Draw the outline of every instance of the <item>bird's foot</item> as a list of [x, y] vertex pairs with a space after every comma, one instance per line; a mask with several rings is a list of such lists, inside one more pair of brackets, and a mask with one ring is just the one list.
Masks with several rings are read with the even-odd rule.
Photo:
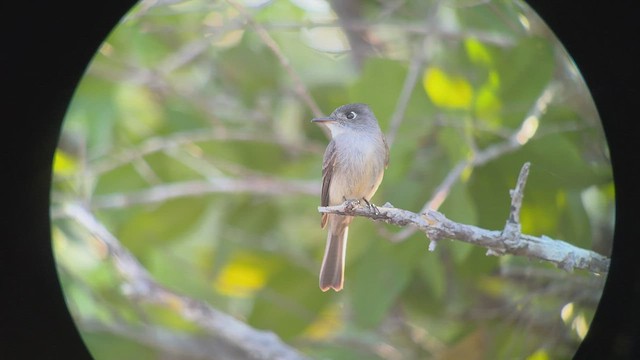
[[369, 209], [369, 210], [374, 212], [374, 214], [379, 215], [380, 213], [379, 209], [378, 208], [376, 205], [370, 202], [367, 199], [363, 198], [362, 199], [366, 204]]
[[343, 197], [343, 199], [345, 203], [345, 208], [350, 211], [352, 211], [361, 204], [359, 199], [347, 199]]

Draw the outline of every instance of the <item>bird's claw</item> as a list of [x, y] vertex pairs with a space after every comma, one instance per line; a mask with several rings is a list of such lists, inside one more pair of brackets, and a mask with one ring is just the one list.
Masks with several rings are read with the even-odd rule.
[[356, 199], [349, 199], [343, 198], [346, 204], [345, 205], [346, 209], [350, 211], [354, 210], [356, 207], [360, 205], [360, 200]]
[[369, 210], [374, 212], [374, 214], [379, 215], [380, 213], [379, 209], [378, 208], [376, 205], [370, 202], [367, 199], [363, 198], [362, 199], [366, 204], [369, 209]]

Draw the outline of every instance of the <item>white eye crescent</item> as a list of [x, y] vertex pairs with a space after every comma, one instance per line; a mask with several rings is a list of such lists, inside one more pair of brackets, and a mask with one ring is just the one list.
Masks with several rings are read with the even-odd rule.
[[347, 119], [351, 120], [356, 118], [357, 116], [357, 115], [354, 111], [350, 111], [352, 112], [349, 112], [346, 116]]

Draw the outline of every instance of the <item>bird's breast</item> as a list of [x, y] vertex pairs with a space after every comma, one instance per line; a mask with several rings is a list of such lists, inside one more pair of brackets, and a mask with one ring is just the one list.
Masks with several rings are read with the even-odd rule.
[[344, 137], [336, 139], [336, 146], [337, 156], [332, 178], [330, 192], [330, 202], [334, 204], [342, 203], [344, 199], [359, 199], [363, 198], [370, 199], [377, 189], [382, 179], [384, 168], [385, 153], [383, 144], [375, 138], [358, 137]]

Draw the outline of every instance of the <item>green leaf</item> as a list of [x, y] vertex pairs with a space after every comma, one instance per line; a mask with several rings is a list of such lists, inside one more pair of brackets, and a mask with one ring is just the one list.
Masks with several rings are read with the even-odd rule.
[[77, 88], [64, 121], [64, 131], [78, 132], [85, 139], [87, 148], [87, 158], [93, 158], [98, 155], [102, 155], [113, 148], [114, 136], [114, 125], [117, 119], [117, 109], [113, 103], [114, 84], [106, 80], [87, 75], [81, 80]]
[[439, 300], [443, 299], [445, 288], [445, 276], [442, 262], [439, 256], [434, 252], [432, 253], [425, 253], [419, 261], [419, 273], [423, 279], [423, 283], [430, 290], [430, 298]]
[[564, 200], [565, 205], [560, 218], [558, 236], [562, 239], [575, 245], [580, 247], [589, 249], [592, 245], [592, 226], [583, 204], [580, 191], [568, 191]]
[[473, 198], [470, 196], [468, 187], [464, 180], [460, 180], [452, 186], [448, 195], [439, 210], [449, 218], [459, 223], [474, 224], [477, 222], [477, 217], [476, 210], [473, 203]]
[[362, 74], [350, 89], [350, 99], [357, 102], [362, 102], [370, 104], [383, 128], [386, 124], [386, 120], [390, 118], [396, 105], [397, 100], [395, 96], [389, 96], [389, 94], [400, 94], [407, 71], [407, 67], [398, 61], [374, 58], [367, 61], [364, 66]]
[[[278, 87], [278, 83], [280, 80], [281, 67], [277, 65], [277, 60], [273, 54], [266, 46], [259, 44], [255, 34], [246, 34], [239, 45], [229, 49], [220, 54], [217, 65], [221, 82], [219, 86], [225, 89], [225, 91], [238, 97], [248, 106], [254, 106], [260, 95], [265, 92], [269, 92]], [[256, 42], [255, 47], [248, 44]], [[260, 59], [260, 61], [255, 61], [255, 59]]]
[[181, 306], [177, 301], [167, 306], [163, 304], [144, 304], [144, 310], [145, 320], [153, 324], [158, 327], [171, 329], [177, 331], [194, 333], [200, 329], [198, 325], [185, 317], [180, 313], [182, 309], [180, 309]]
[[299, 334], [313, 322], [322, 309], [332, 298], [333, 292], [323, 293], [319, 290], [316, 272], [311, 273], [308, 268], [287, 263], [282, 268], [271, 276], [264, 289], [257, 294], [254, 307], [247, 320], [250, 325], [260, 329], [267, 329], [273, 331], [285, 340], [291, 339]]
[[154, 93], [145, 87], [123, 83], [116, 87], [113, 100], [116, 107], [118, 120], [116, 128], [118, 135], [123, 137], [126, 142], [131, 142], [136, 143], [141, 141], [158, 132], [162, 127], [164, 123], [164, 108], [156, 99]]
[[123, 244], [135, 254], [143, 254], [151, 247], [160, 246], [161, 244], [173, 241], [179, 236], [191, 230], [192, 226], [198, 222], [206, 207], [206, 199], [200, 198], [182, 198], [163, 203], [158, 206], [147, 211], [140, 211], [136, 213], [123, 224], [119, 230], [117, 235]]
[[551, 44], [547, 39], [535, 37], [521, 39], [516, 46], [496, 55], [496, 68], [499, 74], [500, 82], [499, 91], [500, 99], [504, 105], [506, 125], [518, 126], [538, 98], [551, 79], [555, 68], [553, 48]]
[[86, 344], [87, 348], [95, 358], [103, 360], [113, 360], [129, 358], [133, 358], [141, 360], [148, 360], [157, 359], [158, 354], [155, 349], [151, 349], [129, 338], [113, 335], [107, 332], [89, 332], [85, 331], [81, 333], [83, 340]]
[[142, 68], [153, 68], [157, 67], [159, 63], [169, 55], [172, 49], [166, 42], [166, 37], [156, 36], [150, 32], [142, 30], [140, 26], [128, 21], [119, 25], [109, 37], [107, 41], [117, 48], [126, 49], [127, 55], [131, 58], [128, 60], [137, 64]]
[[468, 6], [473, 3], [466, 1], [461, 1], [457, 0], [456, 3], [462, 2], [462, 4], [451, 5], [461, 7], [455, 12], [456, 18], [460, 23], [461, 29], [482, 29], [487, 32], [499, 34], [502, 36], [511, 36], [514, 32], [513, 25], [518, 23], [515, 21], [507, 20], [507, 12], [509, 17], [515, 17], [509, 9], [514, 6], [511, 1], [500, 1], [492, 2], [490, 6]]
[[[562, 134], [551, 134], [539, 139], [533, 139], [516, 152], [504, 155], [499, 159], [474, 170], [470, 180], [471, 193], [477, 208], [484, 210], [478, 213], [478, 226], [490, 229], [502, 229], [508, 215], [510, 202], [509, 190], [514, 188], [519, 171], [525, 162], [530, 162], [531, 166], [525, 189], [522, 213], [524, 227], [530, 226], [523, 218], [530, 219], [543, 226], [535, 229], [547, 231], [555, 227], [559, 218], [558, 193], [572, 189], [583, 189], [591, 185], [600, 183], [606, 179], [606, 174], [602, 174], [584, 160], [575, 145]], [[553, 234], [545, 234], [553, 238]]]
[[569, 141], [566, 137], [561, 134], [553, 134], [530, 142], [519, 152], [513, 157], [522, 159], [528, 158], [532, 165], [529, 179], [527, 184], [531, 183], [541, 184], [548, 188], [557, 188], [561, 187], [573, 189], [579, 189], [602, 181], [601, 174], [595, 172], [596, 169], [588, 164], [580, 153], [576, 145]]
[[371, 242], [368, 251], [362, 254], [350, 273], [347, 286], [352, 295], [351, 299], [355, 323], [364, 328], [371, 328], [376, 326], [386, 315], [389, 309], [403, 290], [408, 285], [413, 268], [420, 257], [425, 256], [428, 246], [425, 241], [407, 240], [399, 244], [392, 243], [386, 240], [381, 239]]
[[123, 193], [147, 188], [150, 185], [141, 177], [139, 173], [131, 163], [126, 164], [101, 175], [97, 180], [94, 191], [95, 195], [102, 195], [116, 193]]
[[460, 285], [464, 287], [472, 287], [477, 282], [479, 278], [491, 273], [497, 269], [499, 265], [499, 258], [494, 256], [487, 256], [486, 253], [487, 249], [483, 247], [471, 245], [471, 250], [466, 256], [464, 261], [458, 264], [458, 268], [460, 272], [460, 278], [465, 278], [468, 282]]
[[224, 222], [228, 228], [238, 228], [248, 233], [256, 235], [264, 235], [268, 232], [273, 230], [275, 225], [279, 222], [280, 213], [278, 208], [274, 202], [264, 199], [247, 195], [248, 196], [236, 196], [237, 202], [228, 204], [227, 210], [224, 216]]
[[465, 141], [464, 135], [460, 129], [447, 127], [439, 130], [437, 134], [438, 138], [438, 143], [445, 151], [449, 159], [451, 164], [455, 164], [459, 161], [464, 159], [470, 156], [470, 150], [467, 141]]
[[[206, 268], [199, 267], [197, 263], [192, 257], [197, 256], [202, 257], [204, 253], [208, 253], [210, 259], [212, 258], [210, 249], [201, 249], [197, 254], [192, 251], [186, 251], [182, 248], [174, 246], [166, 247], [156, 247], [149, 250], [145, 254], [145, 265], [159, 283], [173, 290], [181, 293], [190, 294], [199, 299], [207, 301], [213, 298], [213, 293], [209, 273]], [[180, 268], [180, 272], [175, 270]]]

